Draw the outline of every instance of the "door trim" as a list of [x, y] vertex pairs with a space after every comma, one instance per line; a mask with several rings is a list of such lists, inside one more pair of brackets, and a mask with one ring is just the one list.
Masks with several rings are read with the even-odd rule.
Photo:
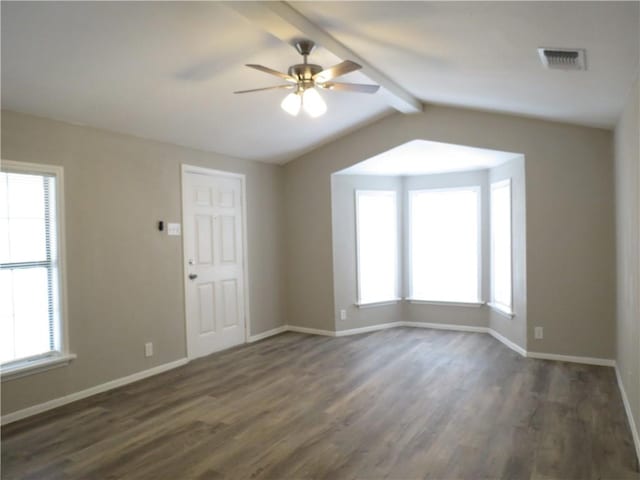
[[[242, 255], [244, 283], [244, 344], [248, 343], [250, 335], [249, 278], [248, 259], [247, 218], [246, 189], [246, 175], [238, 173], [196, 166], [185, 164], [181, 164], [181, 222], [184, 227], [186, 197], [185, 178], [187, 173], [193, 173], [211, 176], [222, 176], [239, 179], [241, 183], [242, 221], [241, 227], [242, 231], [243, 255]], [[185, 343], [186, 357], [190, 360], [194, 358], [193, 353], [189, 351], [187, 308], [188, 294], [187, 296], [186, 266], [188, 261], [185, 242], [186, 231], [183, 228], [182, 237], [182, 257], [183, 261], [181, 270], [182, 274], [183, 290], [183, 307], [185, 323]]]

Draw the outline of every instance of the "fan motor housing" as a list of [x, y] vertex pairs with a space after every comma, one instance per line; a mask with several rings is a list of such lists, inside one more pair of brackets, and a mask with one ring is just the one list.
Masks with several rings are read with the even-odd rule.
[[313, 76], [318, 73], [324, 69], [319, 65], [313, 64], [297, 64], [289, 67], [288, 71], [289, 75], [293, 76], [301, 81], [311, 81]]

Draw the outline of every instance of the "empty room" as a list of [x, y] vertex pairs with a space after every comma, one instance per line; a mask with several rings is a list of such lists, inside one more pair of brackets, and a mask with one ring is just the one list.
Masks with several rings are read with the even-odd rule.
[[640, 2], [428, 2], [248, 2], [1, 1], [0, 220], [0, 478], [5, 479], [393, 479], [640, 480]]

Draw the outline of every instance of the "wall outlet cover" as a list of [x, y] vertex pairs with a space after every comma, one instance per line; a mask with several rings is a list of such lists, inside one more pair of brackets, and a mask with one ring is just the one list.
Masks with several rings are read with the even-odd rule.
[[147, 343], [145, 343], [145, 357], [151, 357], [153, 354], [153, 343], [149, 342]]
[[347, 313], [345, 309], [341, 309], [343, 310], [340, 310], [340, 320], [346, 320], [347, 318]]
[[543, 339], [543, 327], [535, 327], [534, 332], [534, 338], [540, 340], [538, 339]]
[[179, 223], [168, 223], [167, 226], [167, 231], [168, 235], [173, 236], [180, 236], [181, 234], [181, 224]]

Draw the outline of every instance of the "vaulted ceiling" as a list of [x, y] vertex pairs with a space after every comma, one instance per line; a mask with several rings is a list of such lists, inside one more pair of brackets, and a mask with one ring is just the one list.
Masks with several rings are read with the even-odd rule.
[[[443, 104], [496, 111], [607, 128], [613, 127], [639, 67], [639, 2], [295, 2], [275, 5], [269, 19], [256, 17], [231, 4], [216, 2], [2, 2], [2, 108], [73, 122], [243, 158], [282, 163], [365, 124], [397, 110], [399, 100]], [[283, 71], [301, 59], [288, 42], [287, 27], [297, 36], [304, 34], [322, 44], [309, 59], [326, 67], [342, 61], [349, 52], [366, 66], [361, 72], [351, 73], [340, 80], [362, 83], [380, 82], [384, 88], [374, 95], [322, 91], [329, 112], [320, 118], [291, 117], [278, 106], [286, 92], [276, 90], [236, 96], [233, 91], [277, 84], [277, 78], [243, 67], [247, 63], [257, 63]], [[536, 51], [538, 47], [586, 48], [587, 71], [555, 71], [542, 68]], [[294, 16], [280, 14], [283, 8]]]

